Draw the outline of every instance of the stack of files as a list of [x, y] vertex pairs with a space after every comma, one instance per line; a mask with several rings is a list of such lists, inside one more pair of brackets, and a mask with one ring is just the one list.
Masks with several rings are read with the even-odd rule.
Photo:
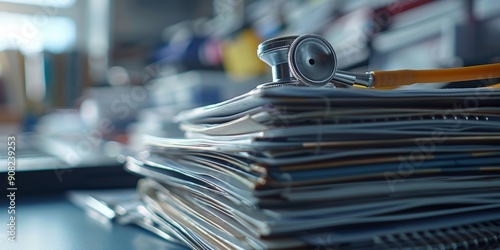
[[143, 140], [146, 150], [127, 160], [126, 169], [145, 177], [139, 183], [137, 189], [144, 205], [140, 211], [144, 218], [156, 225], [155, 230], [171, 236], [193, 249], [347, 249], [436, 248], [443, 249], [492, 248], [500, 245], [500, 90], [485, 88], [469, 89], [389, 90], [291, 87], [261, 87], [228, 101], [183, 112], [176, 117], [186, 136], [180, 139], [145, 136]]

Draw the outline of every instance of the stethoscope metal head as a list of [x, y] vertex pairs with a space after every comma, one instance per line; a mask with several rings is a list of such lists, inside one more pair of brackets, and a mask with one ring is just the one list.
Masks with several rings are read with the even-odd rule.
[[297, 81], [302, 84], [313, 87], [322, 87], [327, 85], [331, 82], [339, 83], [350, 86], [356, 83], [370, 87], [373, 80], [371, 74], [361, 74], [337, 71], [337, 59], [335, 51], [329, 42], [324, 38], [318, 35], [312, 34], [298, 36], [290, 36], [280, 37], [264, 41], [258, 47], [257, 53], [260, 59], [272, 67], [273, 83]]

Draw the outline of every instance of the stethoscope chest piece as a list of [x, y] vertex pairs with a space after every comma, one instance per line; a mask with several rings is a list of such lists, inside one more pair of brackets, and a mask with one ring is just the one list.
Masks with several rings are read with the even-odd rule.
[[293, 84], [312, 87], [334, 86], [328, 83], [333, 81], [337, 74], [337, 60], [335, 52], [333, 48], [328, 41], [319, 35], [309, 34], [300, 36], [287, 36], [270, 39], [263, 42], [259, 45], [257, 51], [258, 57], [269, 65], [272, 69], [273, 82], [269, 84]]

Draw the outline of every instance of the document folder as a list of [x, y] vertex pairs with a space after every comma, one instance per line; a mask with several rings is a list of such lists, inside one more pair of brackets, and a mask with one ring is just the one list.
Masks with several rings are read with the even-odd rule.
[[144, 152], [129, 158], [125, 168], [144, 177], [137, 188], [144, 205], [142, 214], [155, 222], [162, 232], [167, 232], [188, 246], [200, 249], [288, 249], [333, 248], [337, 249], [462, 248], [491, 248], [500, 246], [500, 89], [383, 90], [292, 87], [271, 88], [259, 88], [230, 100], [181, 113], [175, 118], [185, 132], [185, 138], [167, 138], [144, 136]]

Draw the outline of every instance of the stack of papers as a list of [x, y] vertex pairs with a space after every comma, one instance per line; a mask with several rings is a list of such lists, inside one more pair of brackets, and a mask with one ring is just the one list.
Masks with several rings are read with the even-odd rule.
[[295, 87], [258, 88], [225, 102], [184, 112], [176, 117], [185, 133], [185, 138], [179, 139], [144, 136], [146, 151], [129, 158], [126, 168], [145, 177], [138, 185], [138, 191], [145, 205], [141, 213], [161, 231], [196, 249], [314, 249], [431, 247], [460, 246], [492, 246], [500, 242], [500, 91], [486, 88], [469, 89], [407, 90], [340, 89]]

